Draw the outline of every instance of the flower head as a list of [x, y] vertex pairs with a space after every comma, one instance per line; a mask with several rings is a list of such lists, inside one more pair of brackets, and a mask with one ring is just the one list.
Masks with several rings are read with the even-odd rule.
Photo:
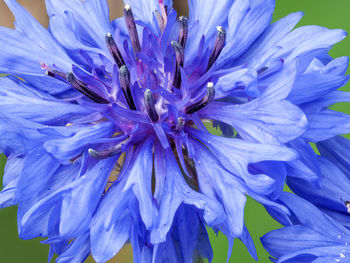
[[[10, 75], [1, 79], [0, 106], [0, 148], [8, 157], [5, 175], [5, 187], [0, 196], [2, 206], [18, 204], [19, 235], [23, 238], [46, 237], [53, 253], [59, 254], [58, 262], [81, 262], [91, 253], [97, 262], [107, 262], [130, 240], [133, 247], [135, 262], [163, 262], [169, 258], [176, 262], [192, 262], [200, 257], [213, 258], [205, 226], [209, 226], [226, 234], [230, 241], [237, 237], [247, 244], [254, 258], [256, 254], [243, 219], [246, 194], [268, 206], [286, 213], [286, 208], [275, 200], [279, 195], [285, 179], [285, 162], [296, 160], [297, 155], [292, 142], [308, 131], [308, 123], [301, 99], [295, 94], [313, 71], [326, 73], [325, 79], [339, 77], [339, 83], [328, 89], [336, 89], [347, 80], [342, 69], [346, 61], [330, 62], [323, 71], [311, 63], [326, 52], [317, 53], [320, 48], [328, 48], [345, 36], [343, 31], [312, 27], [291, 31], [302, 16], [296, 13], [270, 25], [274, 4], [273, 0], [207, 1], [204, 10], [199, 0], [189, 1], [190, 18], [178, 17], [170, 1], [156, 1], [126, 0], [123, 17], [109, 22], [108, 6], [105, 0], [68, 1], [46, 0], [50, 22], [49, 30], [44, 29], [14, 0], [4, 0], [16, 17], [16, 30], [1, 28], [0, 46], [8, 51], [0, 55], [0, 71]], [[211, 134], [207, 129], [213, 123], [222, 129], [226, 137]], [[311, 101], [329, 91], [326, 87], [322, 92], [308, 94]], [[273, 171], [277, 166], [282, 175]]]

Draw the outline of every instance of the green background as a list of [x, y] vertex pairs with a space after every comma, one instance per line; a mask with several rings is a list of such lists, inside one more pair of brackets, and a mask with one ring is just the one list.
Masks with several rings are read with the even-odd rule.
[[[274, 20], [277, 20], [292, 12], [299, 11], [304, 11], [304, 17], [298, 26], [313, 24], [324, 26], [330, 28], [342, 28], [350, 33], [350, 21], [349, 17], [350, 5], [350, 0], [277, 0]], [[36, 263], [47, 262], [48, 246], [40, 244], [40, 240], [21, 240], [17, 237], [16, 214], [16, 208], [13, 207], [0, 210], [0, 262], [13, 263], [32, 262]], [[249, 198], [246, 208], [246, 224], [252, 235], [257, 247], [260, 262], [269, 262], [267, 253], [263, 250], [259, 239], [262, 235], [270, 230], [278, 228], [279, 224], [270, 219], [266, 213], [264, 208]], [[210, 235], [214, 252], [214, 263], [226, 262], [226, 258], [228, 245], [223, 235], [216, 236], [211, 230]], [[249, 255], [246, 249], [239, 240], [235, 240], [234, 249], [230, 262], [242, 262], [246, 263], [255, 262]], [[350, 38], [346, 38], [342, 43], [336, 45], [331, 51], [331, 55], [335, 57], [350, 55]], [[350, 106], [345, 104], [339, 104], [333, 108], [350, 114]], [[5, 158], [0, 155], [0, 173], [2, 173], [5, 162]], [[131, 254], [128, 259], [120, 259], [114, 262], [127, 263], [132, 262]], [[346, 91], [350, 85], [347, 85]]]

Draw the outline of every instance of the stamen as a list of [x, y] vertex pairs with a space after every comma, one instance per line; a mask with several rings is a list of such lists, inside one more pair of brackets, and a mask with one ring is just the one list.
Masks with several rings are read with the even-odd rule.
[[344, 202], [347, 209], [347, 212], [350, 213], [350, 202], [348, 201], [346, 201]]
[[155, 10], [155, 14], [157, 21], [157, 22], [162, 33], [164, 32], [165, 27], [164, 20], [162, 16], [158, 10]]
[[178, 117], [177, 120], [177, 124], [175, 129], [177, 130], [175, 131], [182, 131], [185, 123], [185, 121], [183, 117]]
[[146, 89], [145, 93], [144, 94], [144, 101], [145, 105], [148, 115], [152, 121], [153, 122], [157, 122], [159, 119], [159, 117], [156, 111], [155, 107], [155, 103], [152, 97], [152, 93], [150, 89]]
[[261, 68], [257, 71], [258, 75], [262, 74], [269, 69], [269, 68], [265, 66]]
[[45, 64], [45, 63], [41, 62], [43, 63], [40, 63], [42, 69], [45, 70], [45, 74], [48, 76], [52, 77], [57, 78], [58, 76], [64, 79], [65, 81], [66, 79], [66, 74], [64, 74], [64, 73], [57, 70], [53, 69]]
[[167, 6], [164, 5], [164, 1], [162, 0], [158, 0], [159, 5], [163, 16], [164, 25], [168, 24], [167, 23], [168, 13]]
[[105, 38], [106, 44], [109, 51], [110, 52], [119, 68], [125, 64], [125, 63], [121, 54], [115, 42], [111, 33], [107, 33], [106, 37]]
[[186, 17], [182, 16], [179, 18], [180, 28], [179, 39], [178, 41], [180, 45], [184, 48], [185, 48], [188, 36], [188, 19]]
[[204, 98], [200, 101], [186, 108], [185, 111], [188, 114], [192, 114], [200, 110], [210, 103], [214, 98], [215, 96], [215, 91], [214, 86], [212, 82], [209, 82], [207, 86], [207, 92]]
[[127, 142], [130, 139], [128, 138], [122, 142], [106, 150], [101, 151], [97, 151], [93, 149], [92, 148], [88, 149], [88, 152], [91, 157], [95, 159], [99, 159], [99, 160], [108, 158], [122, 153], [123, 151], [123, 147]]
[[224, 46], [226, 38], [226, 33], [223, 27], [219, 26], [217, 28], [217, 38], [212, 52], [210, 56], [207, 68], [207, 72], [210, 69], [215, 62], [219, 56]]
[[110, 102], [104, 98], [88, 88], [87, 84], [83, 82], [76, 78], [72, 72], [68, 72], [66, 77], [68, 82], [72, 85], [73, 89], [74, 88], [95, 102], [101, 104], [109, 104]]
[[178, 89], [180, 89], [181, 85], [181, 76], [180, 67], [183, 67], [184, 63], [184, 51], [183, 46], [181, 46], [178, 42], [174, 41], [172, 41], [171, 44], [175, 51], [176, 57], [176, 65], [174, 77], [173, 82], [173, 86]]
[[128, 30], [132, 45], [136, 61], [138, 59], [137, 56], [137, 52], [138, 54], [141, 50], [141, 48], [137, 31], [134, 17], [133, 13], [131, 9], [130, 5], [126, 4], [124, 8], [124, 16], [126, 24]]
[[125, 97], [125, 99], [126, 99], [130, 109], [135, 111], [136, 109], [135, 103], [134, 103], [131, 91], [130, 82], [130, 74], [127, 67], [124, 65], [120, 67], [119, 72], [119, 79], [122, 90]]

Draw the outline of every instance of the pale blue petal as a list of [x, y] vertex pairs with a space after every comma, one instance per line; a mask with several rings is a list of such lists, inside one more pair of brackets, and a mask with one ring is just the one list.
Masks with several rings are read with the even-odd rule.
[[[79, 130], [75, 130], [75, 133], [71, 137], [60, 139], [47, 140], [44, 144], [45, 149], [59, 160], [66, 161], [76, 157], [81, 154], [83, 150], [95, 143], [96, 140], [104, 138], [109, 138], [114, 132], [113, 127], [115, 126], [110, 122], [106, 122], [102, 123], [88, 126], [79, 127]], [[65, 128], [69, 130], [70, 126]]]
[[307, 130], [302, 136], [309, 141], [313, 142], [317, 142], [321, 141], [326, 140], [337, 135], [345, 134], [350, 132], [350, 116], [347, 114], [335, 111], [324, 109], [323, 111], [311, 113], [307, 115], [309, 126]]
[[[246, 51], [250, 46], [268, 26], [270, 24], [275, 4], [275, 0], [256, 0], [244, 1], [235, 1], [230, 10], [228, 21], [228, 27], [229, 27], [226, 44], [217, 62], [219, 68], [229, 63]], [[250, 2], [248, 7], [245, 2]]]
[[10, 206], [15, 205], [17, 202], [15, 198], [17, 185], [25, 160], [25, 157], [18, 156], [11, 156], [7, 158], [7, 159], [4, 171], [3, 178], [3, 188], [1, 192], [0, 193], [0, 207], [2, 208]]
[[[107, 33], [113, 33], [111, 24], [109, 20], [109, 14], [107, 0], [67, 1], [69, 0], [46, 0], [47, 11], [50, 18], [50, 28], [57, 41], [67, 48], [70, 49], [76, 49], [80, 46], [99, 48], [103, 50], [107, 49], [105, 42], [105, 37]], [[75, 46], [71, 44], [72, 38], [69, 42], [69, 37], [77, 32], [79, 32], [79, 42]], [[63, 23], [67, 27], [62, 27]]]
[[213, 119], [224, 122], [235, 128], [242, 138], [252, 141], [256, 141], [266, 143], [287, 142], [294, 139], [303, 134], [307, 126], [307, 120], [303, 112], [297, 107], [286, 100], [280, 101], [273, 101], [259, 98], [257, 99], [242, 105], [227, 105], [220, 103], [212, 103], [209, 105], [200, 113], [201, 117], [206, 118]]
[[73, 238], [87, 231], [94, 213], [107, 184], [107, 181], [111, 171], [114, 167], [116, 160], [115, 158], [110, 158], [98, 162], [94, 167], [90, 169], [80, 178], [79, 177], [80, 182], [79, 186], [73, 189], [68, 193], [64, 195], [62, 203], [59, 232], [61, 237], [68, 239]]
[[276, 51], [275, 47], [279, 45], [276, 44], [280, 41], [293, 29], [303, 16], [303, 12], [296, 12], [289, 15], [279, 20], [268, 26], [264, 33], [256, 40], [252, 46], [248, 49], [246, 53], [239, 58], [235, 63], [236, 64], [247, 63], [257, 69], [263, 66], [262, 63], [264, 62], [263, 58], [266, 57], [266, 54], [271, 54], [271, 52]]
[[56, 260], [57, 263], [79, 263], [84, 262], [89, 255], [90, 253], [90, 240], [88, 234], [85, 234], [80, 236], [76, 239], [70, 243], [70, 244], [67, 248]]

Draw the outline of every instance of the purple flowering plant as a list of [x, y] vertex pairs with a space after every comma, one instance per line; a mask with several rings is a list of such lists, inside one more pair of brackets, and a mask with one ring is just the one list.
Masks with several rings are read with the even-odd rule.
[[[327, 240], [327, 246], [335, 246], [332, 251], [316, 254], [327, 233], [321, 228], [310, 226], [310, 220], [304, 219], [301, 207], [317, 216], [321, 223], [330, 219], [337, 232], [350, 226], [347, 213], [350, 209], [350, 197], [348, 193], [350, 158], [347, 154], [348, 140], [337, 136], [349, 132], [350, 116], [327, 108], [333, 103], [350, 101], [348, 93], [337, 90], [347, 83], [348, 57], [332, 58], [328, 53], [329, 49], [347, 35], [344, 31], [316, 26], [295, 27], [302, 17], [302, 12], [293, 13], [271, 24], [275, 0], [189, 0], [189, 17], [179, 16], [169, 0], [125, 0], [124, 17], [110, 21], [107, 1], [103, 0], [45, 0], [50, 21], [49, 28], [44, 28], [14, 0], [4, 0], [16, 18], [15, 29], [0, 27], [0, 73], [8, 75], [0, 78], [0, 149], [7, 157], [3, 189], [0, 195], [0, 207], [18, 205], [18, 233], [23, 240], [42, 236], [50, 247], [49, 262], [55, 253], [57, 262], [83, 262], [91, 254], [96, 262], [106, 262], [115, 256], [126, 243], [132, 244], [134, 262], [147, 263], [212, 261], [213, 255], [206, 227], [225, 234], [230, 244], [228, 258], [235, 238], [241, 239], [253, 258], [258, 260], [254, 245], [244, 221], [244, 207], [248, 196], [263, 204], [272, 216], [287, 227], [264, 236], [263, 243], [275, 262], [325, 262], [336, 253], [343, 260], [345, 242], [336, 248], [337, 241]], [[283, 193], [285, 181], [299, 197]], [[321, 154], [317, 154], [311, 147], [311, 142], [316, 144]], [[213, 127], [220, 129], [221, 135], [212, 134]], [[300, 261], [285, 261], [295, 256]], [[315, 243], [303, 240], [318, 238]], [[306, 253], [302, 246], [312, 251]], [[299, 247], [293, 250], [292, 243]]]

